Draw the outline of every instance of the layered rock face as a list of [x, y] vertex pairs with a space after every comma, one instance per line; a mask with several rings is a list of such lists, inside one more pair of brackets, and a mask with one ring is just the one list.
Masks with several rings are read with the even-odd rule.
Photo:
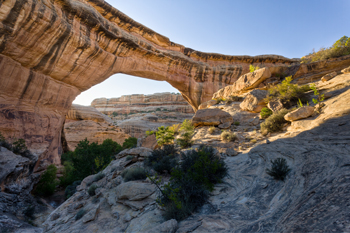
[[114, 113], [119, 115], [121, 114], [140, 113], [151, 112], [155, 112], [160, 109], [166, 109], [167, 111], [185, 113], [194, 113], [192, 108], [185, 100], [180, 94], [173, 94], [166, 92], [168, 93], [157, 93], [149, 95], [138, 94], [121, 96], [122, 97], [109, 99], [103, 98], [99, 98], [92, 101], [91, 106], [95, 108], [102, 113], [110, 115]]
[[125, 140], [131, 136], [127, 134], [122, 130], [118, 127], [114, 126], [111, 119], [105, 115], [99, 112], [95, 109], [91, 107], [82, 106], [74, 104], [68, 112], [64, 126], [64, 138], [67, 145], [67, 150], [73, 151], [79, 142], [86, 138], [90, 143], [95, 142], [100, 144], [106, 139], [111, 139], [117, 142], [122, 145]]
[[236, 81], [239, 76], [248, 72], [250, 64], [262, 66], [289, 65], [299, 61], [278, 56], [270, 55], [252, 57], [248, 56], [227, 56], [219, 54], [202, 53], [172, 42], [167, 38], [134, 21], [102, 0], [71, 0], [49, 1], [28, 0], [18, 1], [5, 0], [0, 3], [0, 109], [0, 130], [7, 137], [24, 138], [32, 152], [40, 154], [40, 162], [45, 159], [52, 163], [59, 163], [61, 128], [73, 100], [78, 94], [103, 81], [114, 73], [123, 73], [150, 79], [167, 81], [179, 91], [195, 110], [201, 102], [209, 100], [215, 91]]
[[138, 138], [145, 136], [145, 132], [148, 130], [155, 130], [161, 126], [168, 126], [181, 123], [186, 119], [191, 119], [194, 113], [192, 108], [184, 99], [181, 95], [169, 93], [157, 93], [149, 95], [138, 94], [122, 96], [118, 98], [110, 98], [112, 99], [100, 98], [96, 99], [90, 104], [99, 111], [110, 116], [118, 127], [122, 128], [126, 133]]

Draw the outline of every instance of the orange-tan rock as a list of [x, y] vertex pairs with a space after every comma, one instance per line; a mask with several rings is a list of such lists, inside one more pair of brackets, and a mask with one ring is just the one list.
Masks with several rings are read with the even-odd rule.
[[160, 109], [172, 112], [190, 113], [194, 113], [193, 109], [183, 97], [179, 94], [166, 92], [164, 93], [157, 93], [149, 95], [137, 94], [129, 95], [125, 95], [118, 98], [99, 98], [92, 101], [91, 106], [95, 108], [100, 112], [110, 115], [114, 113], [119, 115], [121, 114], [140, 113], [151, 112], [155, 112]]
[[122, 130], [118, 127], [114, 126], [112, 121], [110, 118], [91, 107], [84, 106], [73, 104], [66, 117], [66, 121], [64, 127], [64, 137], [67, 144], [68, 150], [73, 151], [76, 147], [78, 143], [86, 138], [90, 143], [95, 142], [100, 144], [106, 139], [111, 139], [117, 142], [122, 145], [125, 140], [131, 136], [127, 134]]

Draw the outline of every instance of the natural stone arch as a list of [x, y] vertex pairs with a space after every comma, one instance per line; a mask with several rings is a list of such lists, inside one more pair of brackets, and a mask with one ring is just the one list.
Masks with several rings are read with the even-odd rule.
[[240, 75], [248, 72], [250, 64], [262, 66], [288, 65], [298, 62], [298, 59], [288, 59], [277, 55], [249, 56], [229, 56], [211, 53], [202, 53], [172, 42], [167, 38], [136, 22], [102, 0], [1, 0], [0, 5], [0, 110], [1, 130], [5, 135], [25, 139], [31, 150], [40, 155], [40, 160], [47, 159], [58, 164], [60, 149], [60, 133], [64, 118], [74, 99], [77, 95], [117, 73], [122, 73], [150, 79], [166, 81], [176, 88], [196, 111], [200, 103], [210, 99], [217, 90], [236, 81]]

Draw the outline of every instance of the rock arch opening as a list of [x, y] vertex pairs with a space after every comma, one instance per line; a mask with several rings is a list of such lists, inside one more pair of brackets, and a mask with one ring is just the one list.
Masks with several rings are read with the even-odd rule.
[[117, 73], [122, 73], [149, 79], [166, 81], [179, 91], [189, 104], [196, 110], [201, 103], [210, 99], [217, 90], [235, 82], [240, 75], [249, 72], [249, 64], [263, 66], [296, 64], [297, 60], [275, 55], [251, 56], [232, 56], [210, 53], [203, 53], [172, 42], [168, 38], [157, 33], [130, 18], [103, 0], [64, 0], [60, 1], [42, 0], [24, 0], [22, 1], [3, 1], [0, 5], [0, 33], [2, 37], [0, 41], [0, 114], [1, 130], [6, 137], [24, 138], [32, 151], [39, 155], [39, 161], [57, 162], [61, 151], [60, 142], [60, 134], [65, 117], [75, 97], [84, 91]]

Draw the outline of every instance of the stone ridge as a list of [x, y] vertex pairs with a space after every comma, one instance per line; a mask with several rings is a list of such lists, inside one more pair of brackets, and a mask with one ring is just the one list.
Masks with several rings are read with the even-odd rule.
[[46, 159], [50, 162], [59, 163], [59, 155], [61, 151], [60, 134], [64, 120], [74, 98], [82, 92], [103, 81], [113, 74], [122, 73], [150, 79], [166, 81], [179, 90], [184, 98], [196, 110], [201, 102], [209, 100], [214, 92], [236, 81], [239, 76], [248, 72], [250, 64], [262, 66], [284, 66], [298, 63], [298, 60], [271, 55], [253, 57], [245, 56], [230, 56], [199, 52], [174, 43], [167, 38], [134, 21], [102, 0], [28, 0], [14, 1], [6, 0], [0, 2], [0, 67], [0, 88], [1, 108], [0, 115], [1, 123], [0, 130], [7, 137], [24, 138], [32, 151], [41, 155], [39, 161]]
[[167, 92], [163, 93], [157, 93], [149, 95], [138, 94], [128, 95], [124, 95], [120, 97], [107, 99], [108, 98], [98, 98], [92, 101], [91, 106], [95, 108], [99, 111], [105, 114], [110, 115], [114, 112], [121, 114], [139, 113], [150, 112], [154, 112], [161, 107], [166, 109], [169, 111], [173, 111], [185, 113], [193, 113], [193, 109], [183, 98], [180, 94], [174, 94]]

